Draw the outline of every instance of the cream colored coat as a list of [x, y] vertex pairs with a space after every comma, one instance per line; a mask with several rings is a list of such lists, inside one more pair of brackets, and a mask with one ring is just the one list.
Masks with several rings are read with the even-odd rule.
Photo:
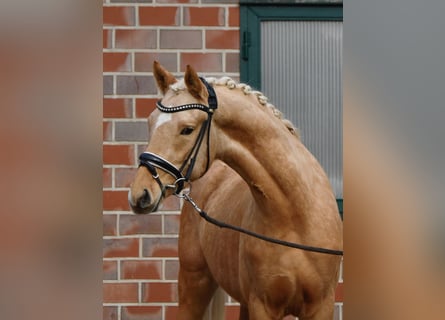
[[[193, 186], [191, 195], [199, 206], [215, 218], [273, 238], [314, 246], [342, 250], [342, 225], [333, 193], [326, 175], [318, 162], [292, 131], [289, 123], [274, 116], [275, 109], [259, 102], [259, 93], [251, 93], [246, 86], [233, 87], [226, 80], [224, 85], [213, 84], [218, 100], [218, 108], [214, 113], [210, 136], [210, 169], [205, 173], [207, 162], [207, 144], [203, 144], [192, 176]], [[179, 276], [179, 319], [201, 319], [216, 287], [220, 286], [241, 304], [240, 319], [281, 319], [290, 313], [302, 319], [332, 319], [336, 287], [341, 257], [304, 251], [272, 244], [229, 230], [218, 228], [203, 221], [188, 203], [182, 209], [179, 244], [180, 271]], [[167, 159], [179, 168], [194, 143], [199, 126], [207, 117], [206, 112], [191, 110], [170, 114], [167, 118], [156, 109], [149, 118], [149, 142], [147, 150]], [[154, 63], [154, 74], [163, 96], [162, 103], [167, 106], [176, 106], [195, 102], [206, 104], [207, 92], [193, 69], [188, 66], [183, 80], [179, 82], [157, 63]], [[145, 167], [139, 167], [128, 198], [135, 212], [150, 212], [160, 195], [160, 189]], [[173, 183], [173, 177], [160, 171], [160, 177], [164, 184]], [[190, 135], [179, 134], [183, 127], [198, 128]], [[141, 202], [145, 189], [150, 201]]]

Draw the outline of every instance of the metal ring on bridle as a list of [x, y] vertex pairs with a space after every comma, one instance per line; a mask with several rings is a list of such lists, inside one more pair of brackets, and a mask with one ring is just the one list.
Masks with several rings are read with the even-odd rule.
[[192, 187], [192, 183], [189, 181], [185, 181], [183, 182], [188, 183], [188, 187], [184, 187], [179, 193], [175, 193], [174, 195], [179, 198], [182, 199], [186, 198], [191, 193]]
[[181, 177], [174, 181], [172, 184], [166, 185], [165, 186], [166, 189], [175, 189], [174, 195], [179, 195], [184, 188], [184, 183], [191, 183], [184, 178], [186, 177]]

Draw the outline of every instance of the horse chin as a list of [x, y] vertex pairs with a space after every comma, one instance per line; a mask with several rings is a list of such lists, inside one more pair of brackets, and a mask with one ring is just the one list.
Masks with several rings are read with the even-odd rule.
[[158, 210], [159, 206], [163, 199], [163, 195], [160, 191], [153, 194], [154, 192], [147, 188], [143, 188], [141, 192], [140, 189], [137, 189], [131, 188], [128, 193], [128, 203], [132, 211], [137, 214], [147, 214]]
[[146, 214], [150, 213], [154, 211], [153, 208], [143, 208], [136, 206], [134, 206], [130, 205], [132, 211], [136, 214]]
[[130, 203], [131, 210], [135, 213], [138, 214], [147, 214], [158, 211], [159, 208], [162, 202], [162, 195], [160, 195], [156, 201], [151, 204], [147, 206], [142, 207], [138, 205], [135, 206]]

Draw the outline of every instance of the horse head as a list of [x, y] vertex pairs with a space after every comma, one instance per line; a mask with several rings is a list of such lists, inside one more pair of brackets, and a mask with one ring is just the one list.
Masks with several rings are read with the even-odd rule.
[[164, 198], [172, 194], [179, 194], [185, 183], [198, 178], [204, 174], [214, 156], [210, 151], [211, 137], [210, 126], [214, 109], [216, 109], [216, 96], [212, 88], [207, 84], [205, 80], [199, 77], [192, 67], [187, 66], [183, 80], [178, 80], [155, 60], [153, 67], [153, 73], [163, 98], [157, 102], [157, 108], [150, 115], [148, 119], [148, 133], [149, 139], [146, 151], [140, 155], [140, 164], [128, 196], [129, 203], [134, 213], [147, 213], [156, 211]]

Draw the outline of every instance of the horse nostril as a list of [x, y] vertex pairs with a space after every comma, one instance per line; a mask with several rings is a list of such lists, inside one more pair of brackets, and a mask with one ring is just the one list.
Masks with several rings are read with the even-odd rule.
[[149, 194], [147, 189], [144, 189], [143, 195], [143, 199], [145, 200], [149, 200], [150, 198]]
[[141, 208], [147, 208], [150, 203], [150, 196], [147, 189], [144, 189], [143, 192], [142, 196], [138, 199], [138, 206]]

